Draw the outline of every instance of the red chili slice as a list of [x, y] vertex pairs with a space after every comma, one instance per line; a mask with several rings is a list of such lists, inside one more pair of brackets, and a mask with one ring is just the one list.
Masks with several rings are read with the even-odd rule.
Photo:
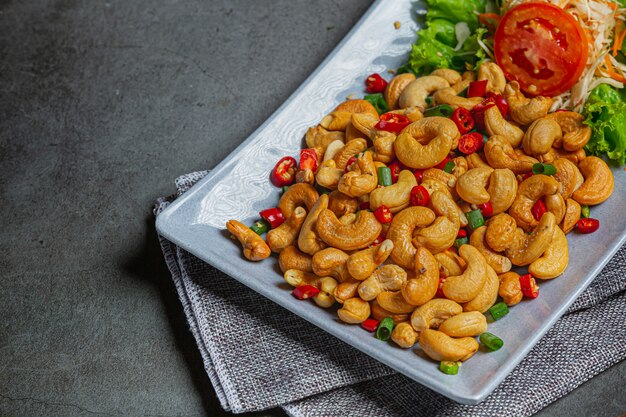
[[457, 239], [467, 237], [467, 230], [463, 229], [459, 229], [457, 236]]
[[397, 183], [399, 175], [400, 172], [406, 168], [401, 162], [397, 161], [396, 161], [389, 165], [390, 172], [391, 170], [392, 183]]
[[413, 187], [410, 194], [410, 202], [412, 206], [426, 206], [428, 203], [430, 198], [428, 190], [423, 186], [419, 185]]
[[282, 224], [285, 220], [284, 216], [282, 212], [279, 208], [270, 208], [265, 210], [264, 210], [259, 213], [261, 217], [267, 221], [271, 225], [272, 229], [276, 228]]
[[489, 98], [474, 106], [471, 112], [475, 122], [475, 129], [482, 131], [485, 129], [484, 120], [484, 114], [486, 110], [496, 105], [496, 104], [492, 98]]
[[357, 157], [355, 156], [353, 156], [349, 158], [344, 169], [344, 173], [346, 173], [350, 171], [352, 165], [356, 162], [357, 162]]
[[484, 141], [483, 137], [480, 133], [476, 132], [473, 132], [462, 135], [458, 144], [458, 150], [464, 154], [468, 155], [480, 151], [483, 147]]
[[275, 186], [279, 187], [291, 185], [295, 180], [295, 176], [297, 163], [295, 159], [291, 156], [287, 156], [280, 159], [275, 166], [271, 173], [270, 178], [271, 181]]
[[582, 218], [577, 221], [576, 227], [579, 232], [585, 234], [592, 233], [598, 230], [600, 224], [599, 220], [591, 218]]
[[365, 81], [366, 89], [367, 93], [383, 93], [387, 85], [387, 81], [385, 81], [378, 73], [373, 73], [367, 77]]
[[380, 120], [375, 126], [376, 129], [390, 132], [395, 133], [399, 133], [407, 126], [411, 123], [407, 117], [400, 114], [392, 113], [385, 113], [380, 116]]
[[296, 288], [291, 292], [293, 296], [300, 300], [305, 300], [315, 296], [320, 293], [319, 289], [311, 285], [303, 285]]
[[523, 295], [529, 298], [533, 299], [538, 297], [539, 293], [539, 288], [536, 282], [534, 277], [530, 274], [526, 274], [519, 277], [520, 285]]
[[459, 107], [454, 110], [451, 116], [451, 120], [455, 123], [460, 133], [464, 134], [472, 130], [474, 126], [474, 120], [469, 110]]
[[480, 80], [482, 81], [478, 81], [470, 82], [467, 93], [467, 98], [479, 97], [483, 97], [485, 96], [488, 80]]
[[492, 92], [488, 92], [486, 95], [487, 100], [491, 99], [495, 103], [503, 117], [506, 117], [508, 113], [509, 107], [509, 105], [505, 98], [504, 98], [502, 94], [497, 94]]
[[386, 239], [386, 235], [382, 232], [381, 233], [369, 246], [370, 247], [376, 246], [380, 244]]
[[442, 288], [443, 287], [443, 283], [446, 281], [447, 277], [441, 273], [440, 274], [439, 279], [439, 283], [437, 291], [435, 297], [438, 298], [446, 298]]
[[370, 332], [374, 332], [377, 329], [380, 322], [377, 320], [372, 318], [368, 318], [368, 319], [361, 323], [361, 327]]
[[489, 200], [488, 202], [481, 204], [478, 205], [478, 207], [484, 217], [489, 217], [494, 214], [493, 213], [493, 209], [492, 204]]
[[308, 148], [310, 149], [305, 149], [301, 150], [300, 155], [300, 164], [299, 166], [301, 170], [309, 169], [313, 172], [317, 171], [318, 163], [318, 157], [317, 153], [314, 149]]
[[532, 214], [535, 219], [535, 220], [540, 221], [542, 216], [547, 212], [547, 207], [545, 203], [542, 199], [539, 199], [533, 206], [531, 210]]
[[390, 210], [387, 206], [383, 205], [380, 205], [373, 213], [378, 221], [383, 224], [392, 222], [393, 216]]
[[423, 179], [424, 169], [415, 169], [413, 172], [418, 184], [420, 184], [421, 183]]

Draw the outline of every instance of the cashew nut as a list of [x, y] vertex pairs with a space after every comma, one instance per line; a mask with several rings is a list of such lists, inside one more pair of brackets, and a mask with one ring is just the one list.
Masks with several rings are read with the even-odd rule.
[[562, 147], [567, 151], [576, 151], [582, 149], [587, 143], [591, 137], [592, 131], [590, 127], [583, 124], [585, 117], [580, 113], [568, 111], [550, 113], [547, 117], [553, 119], [559, 124], [563, 132]]
[[468, 203], [475, 204], [482, 204], [487, 202], [490, 200], [490, 196], [486, 189], [491, 175], [494, 169], [489, 168], [484, 168], [479, 168], [471, 169], [464, 174], [460, 176], [456, 184], [456, 190], [459, 196]]
[[566, 201], [566, 212], [562, 222], [561, 221], [560, 227], [566, 234], [573, 230], [581, 216], [581, 212], [582, 210], [581, 205], [574, 200], [569, 197]]
[[305, 206], [309, 212], [317, 200], [319, 195], [316, 189], [311, 185], [304, 183], [299, 183], [291, 186], [284, 192], [279, 202], [278, 207], [282, 212], [285, 218], [288, 219], [296, 208], [299, 207]]
[[559, 184], [553, 177], [545, 175], [533, 175], [525, 180], [519, 185], [517, 195], [509, 210], [509, 215], [516, 220], [518, 226], [528, 231], [539, 223], [534, 217], [531, 211], [537, 200], [547, 196], [558, 195], [559, 188]]
[[614, 178], [610, 168], [602, 159], [594, 156], [588, 156], [579, 163], [578, 167], [585, 180], [581, 187], [573, 193], [572, 198], [582, 205], [597, 205], [607, 200], [612, 193], [614, 188]]
[[430, 75], [437, 76], [444, 78], [450, 85], [456, 84], [462, 80], [462, 77], [460, 73], [452, 69], [444, 68], [440, 68], [442, 69], [437, 69], [433, 71]]
[[496, 273], [500, 274], [509, 271], [512, 266], [511, 261], [505, 256], [499, 254], [489, 247], [485, 241], [485, 234], [488, 226], [481, 226], [472, 232], [469, 240], [469, 244], [475, 247], [484, 257], [490, 267], [494, 269]]
[[543, 255], [529, 265], [528, 270], [535, 278], [542, 279], [552, 279], [562, 274], [565, 270], [568, 264], [569, 258], [568, 243], [564, 232], [558, 227], [554, 227], [551, 243]]
[[390, 264], [375, 270], [369, 278], [368, 278], [359, 285], [358, 292], [360, 297], [365, 300], [368, 301], [376, 299], [382, 292], [389, 291], [399, 291], [407, 281], [407, 274], [405, 270], [399, 266]]
[[267, 232], [266, 239], [268, 245], [273, 252], [279, 253], [286, 247], [292, 245], [297, 241], [299, 233], [307, 215], [306, 210], [301, 207], [296, 207], [290, 216], [286, 218], [286, 221], [276, 228]]
[[335, 303], [335, 299], [333, 295], [334, 290], [337, 285], [337, 281], [330, 277], [319, 277], [311, 273], [295, 269], [289, 269], [284, 272], [284, 278], [287, 283], [295, 287], [298, 287], [304, 285], [310, 285], [319, 289], [320, 293], [316, 294], [312, 299], [321, 307], [326, 308], [330, 307]]
[[405, 322], [400, 323], [396, 324], [392, 331], [391, 338], [392, 341], [402, 348], [410, 348], [416, 343], [418, 336], [417, 332], [415, 332], [409, 323]]
[[564, 158], [559, 158], [552, 162], [555, 167], [557, 172], [553, 176], [557, 182], [561, 185], [561, 194], [564, 199], [569, 199], [576, 189], [577, 189], [581, 186], [584, 179], [577, 166], [572, 162]]
[[396, 135], [393, 133], [376, 129], [375, 127], [379, 119], [368, 114], [354, 114], [352, 117], [352, 124], [370, 139], [374, 145], [373, 156], [374, 160], [388, 163], [395, 159], [393, 144], [396, 139]]
[[395, 263], [409, 270], [414, 270], [415, 262], [415, 257], [417, 250], [412, 241], [412, 235], [416, 228], [422, 228], [431, 224], [435, 219], [435, 213], [431, 210], [425, 207], [409, 207], [396, 214], [393, 219], [387, 233], [387, 238], [393, 241], [394, 247], [391, 256]]
[[405, 313], [403, 314], [396, 314], [388, 311], [381, 307], [376, 300], [370, 301], [371, 314], [374, 319], [381, 321], [387, 317], [391, 317], [394, 321], [394, 323], [398, 323], [405, 322], [409, 320], [410, 314]]
[[308, 168], [307, 169], [301, 170], [297, 170], [295, 178], [296, 183], [306, 183], [310, 185], [313, 185], [315, 181], [315, 175], [314, 175], [312, 170]]
[[512, 272], [508, 272], [499, 276], [500, 282], [499, 287], [498, 294], [508, 306], [511, 306], [519, 303], [523, 298], [523, 294], [521, 290], [521, 286], [519, 278], [519, 274]]
[[450, 105], [454, 109], [461, 107], [470, 110], [475, 106], [483, 101], [483, 98], [477, 97], [468, 98], [464, 97], [458, 96], [454, 88], [450, 87], [441, 89], [434, 93], [433, 99], [436, 104], [446, 104]]
[[526, 98], [520, 89], [518, 81], [511, 81], [505, 88], [503, 94], [509, 105], [509, 113], [514, 121], [522, 125], [527, 125], [538, 119], [545, 117], [548, 113], [553, 101], [550, 97], [539, 96], [532, 98]]
[[278, 257], [279, 265], [282, 272], [284, 272], [290, 269], [294, 269], [303, 271], [308, 272], [313, 272], [312, 265], [311, 256], [302, 252], [295, 246], [291, 245], [284, 248], [280, 253]]
[[323, 187], [331, 190], [335, 190], [338, 186], [340, 180], [344, 173], [344, 170], [336, 167], [336, 164], [334, 160], [330, 159], [322, 163], [318, 169], [315, 175], [315, 180], [319, 185]]
[[489, 185], [487, 189], [493, 209], [493, 214], [499, 214], [509, 209], [516, 197], [518, 186], [517, 180], [515, 174], [509, 169], [495, 169], [492, 173], [489, 180]]
[[435, 297], [439, 284], [439, 268], [438, 263], [434, 256], [425, 248], [420, 247], [417, 250], [415, 262], [415, 277], [411, 277], [401, 289], [401, 292], [405, 300], [410, 304], [415, 306], [419, 306], [424, 304]]
[[487, 330], [487, 321], [485, 315], [477, 311], [470, 311], [461, 313], [446, 320], [439, 326], [439, 331], [444, 333], [449, 336], [454, 337], [471, 337], [479, 335]]
[[464, 269], [467, 265], [465, 261], [456, 254], [453, 250], [450, 249], [445, 251], [437, 253], [434, 256], [437, 261], [439, 265], [440, 272], [446, 277], [454, 275], [461, 275]]
[[386, 239], [379, 245], [354, 253], [348, 258], [346, 266], [351, 276], [358, 280], [364, 280], [371, 276], [376, 268], [384, 262], [389, 256], [393, 248], [393, 241]]
[[475, 152], [475, 153], [470, 154], [465, 157], [468, 164], [468, 168], [471, 169], [479, 167], [490, 167], [490, 165], [483, 160], [480, 153]]
[[487, 270], [488, 266], [484, 257], [477, 249], [470, 245], [464, 245], [459, 248], [459, 254], [467, 263], [467, 267], [462, 275], [448, 277], [442, 286], [443, 293], [448, 298], [459, 303], [464, 303], [468, 302], [477, 296], [485, 283], [487, 275]]
[[324, 152], [323, 162], [330, 161], [328, 160], [333, 160], [338, 151], [342, 149], [344, 145], [344, 141], [340, 140], [335, 140], [329, 144], [326, 148]]
[[366, 100], [360, 99], [356, 99], [352, 100], [348, 100], [338, 105], [333, 112], [326, 116], [320, 121], [320, 125], [324, 128], [333, 131], [345, 131], [347, 126], [351, 119], [351, 115], [355, 113], [367, 113], [377, 117], [378, 114], [374, 106]]
[[351, 197], [356, 197], [368, 194], [376, 188], [378, 184], [378, 178], [376, 168], [373, 161], [371, 152], [363, 152], [357, 157], [357, 161], [353, 165], [353, 170], [343, 175], [340, 180], [338, 186], [339, 191]]
[[514, 147], [518, 147], [522, 141], [524, 133], [520, 128], [505, 120], [497, 106], [494, 105], [485, 111], [484, 116], [484, 121], [486, 129], [490, 136], [493, 135], [498, 135], [502, 136]]
[[476, 311], [481, 313], [485, 312], [495, 304], [498, 295], [499, 281], [498, 276], [492, 268], [488, 266], [487, 269], [487, 278], [482, 288], [476, 297], [463, 305], [464, 311]]
[[336, 311], [341, 321], [352, 324], [362, 323], [364, 321], [370, 316], [370, 307], [368, 302], [357, 297], [345, 300], [342, 307]]
[[375, 240], [380, 234], [382, 227], [372, 212], [366, 211], [360, 211], [356, 221], [351, 224], [342, 224], [331, 210], [326, 209], [319, 214], [317, 222], [317, 233], [325, 243], [332, 247], [349, 251], [365, 248]]
[[411, 325], [416, 332], [421, 333], [426, 329], [437, 328], [446, 320], [463, 312], [462, 306], [451, 300], [440, 298], [435, 298], [416, 308], [411, 315]]
[[410, 201], [410, 194], [413, 187], [418, 185], [414, 174], [408, 170], [402, 170], [399, 174], [397, 183], [390, 186], [373, 189], [370, 195], [370, 209], [375, 210], [384, 204], [392, 213], [396, 213], [407, 207]]
[[522, 228], [517, 228], [515, 235], [511, 242], [511, 245], [505, 251], [506, 255], [514, 265], [521, 266], [528, 265], [537, 259], [543, 254], [550, 244], [554, 232], [553, 229], [556, 225], [555, 217], [552, 213], [548, 212], [543, 215], [541, 219], [530, 235], [526, 234]]
[[386, 88], [384, 93], [384, 97], [387, 103], [388, 108], [392, 110], [398, 108], [398, 100], [402, 92], [406, 87], [409, 84], [416, 79], [415, 75], [411, 73], [403, 73], [396, 76], [390, 80]]
[[517, 154], [508, 140], [504, 136], [494, 135], [485, 143], [484, 148], [485, 157], [492, 168], [507, 168], [516, 174], [522, 174], [532, 172], [532, 166], [539, 162], [536, 159], [528, 156]]
[[424, 76], [411, 81], [403, 90], [398, 100], [399, 106], [401, 108], [416, 106], [424, 108], [426, 107], [426, 98], [434, 92], [440, 89], [450, 87], [449, 83], [442, 77], [432, 75], [430, 76]]
[[549, 152], [555, 142], [561, 141], [562, 137], [562, 132], [558, 123], [552, 119], [544, 117], [536, 120], [529, 126], [522, 140], [522, 146], [526, 154], [537, 156], [545, 154]]
[[447, 194], [440, 192], [436, 192], [430, 196], [429, 206], [435, 213], [438, 216], [432, 224], [419, 230], [415, 235], [413, 241], [413, 246], [423, 246], [430, 250], [433, 254], [444, 250], [452, 246], [460, 227], [460, 219], [458, 206]]
[[362, 282], [350, 277], [349, 279], [344, 282], [338, 284], [335, 289], [334, 294], [335, 300], [341, 304], [342, 304], [347, 300], [358, 296], [358, 288], [361, 283]]
[[494, 62], [487, 61], [483, 63], [478, 70], [478, 81], [487, 80], [487, 90], [496, 93], [501, 94], [505, 88], [506, 84], [506, 79], [504, 74], [501, 68]]
[[314, 273], [319, 276], [330, 276], [336, 279], [341, 283], [347, 281], [351, 278], [347, 270], [346, 263], [349, 255], [338, 249], [333, 247], [329, 247], [314, 254], [312, 258], [312, 268]]
[[560, 223], [564, 217], [566, 212], [566, 208], [565, 201], [559, 192], [556, 194], [547, 196], [544, 198], [547, 210], [554, 214], [556, 223]]
[[409, 108], [391, 110], [386, 113], [400, 114], [408, 118], [410, 122], [414, 122], [423, 119], [422, 109], [418, 107], [407, 107]]
[[404, 314], [411, 313], [416, 307], [406, 302], [402, 295], [401, 291], [382, 291], [376, 298], [376, 300], [381, 307], [393, 313], [400, 314]]
[[244, 251], [244, 256], [248, 259], [254, 261], [258, 261], [266, 258], [270, 256], [271, 250], [262, 238], [247, 226], [235, 220], [230, 220], [225, 224], [230, 233], [238, 239], [242, 246]]
[[452, 146], [453, 141], [457, 141], [460, 135], [455, 124], [449, 119], [442, 117], [435, 116], [426, 118], [413, 123], [406, 127], [394, 142], [394, 151], [399, 160], [406, 166], [413, 168], [426, 169], [434, 166], [441, 162], [448, 154]]
[[476, 80], [476, 75], [474, 71], [468, 71], [464, 72], [461, 80], [457, 82], [450, 86], [456, 91], [457, 95], [458, 94], [467, 88], [468, 88], [470, 83]]
[[367, 147], [367, 143], [365, 139], [354, 139], [349, 141], [335, 154], [334, 159], [337, 168], [344, 170], [348, 161], [351, 157], [364, 151]]
[[349, 213], [355, 213], [359, 210], [359, 205], [358, 201], [354, 198], [346, 195], [337, 190], [330, 192], [329, 197], [328, 208], [338, 217], [342, 216]]
[[457, 339], [449, 337], [445, 333], [435, 330], [426, 329], [421, 334], [419, 340], [419, 344], [422, 350], [432, 359], [438, 361], [464, 361], [470, 358], [477, 351], [479, 346], [477, 341], [471, 337], [466, 337]]
[[[458, 180], [456, 176], [452, 174], [446, 172], [441, 169], [435, 168], [430, 168], [423, 171], [422, 181], [422, 185], [426, 187], [431, 195], [435, 190], [439, 189], [444, 192], [450, 197], [455, 200], [459, 197], [455, 187]], [[441, 184], [445, 186], [445, 190], [441, 190], [442, 186], [441, 188], [438, 183], [436, 187], [427, 187], [430, 185], [429, 180], [435, 180]]]
[[323, 210], [327, 209], [329, 200], [329, 196], [325, 194], [320, 196], [317, 201], [311, 209], [303, 223], [298, 238], [298, 246], [301, 251], [310, 255], [312, 255], [326, 247], [326, 245], [318, 236], [316, 232], [316, 224], [319, 213]]
[[321, 147], [325, 152], [330, 143], [336, 141], [345, 142], [345, 135], [343, 132], [333, 131], [329, 131], [320, 126], [319, 126], [309, 128], [306, 134], [305, 140], [308, 148]]
[[466, 172], [469, 168], [468, 162], [467, 161], [465, 157], [461, 156], [451, 159], [451, 162], [453, 162], [454, 166], [452, 169], [452, 173], [457, 179]]
[[515, 236], [517, 225], [515, 219], [505, 213], [501, 213], [490, 218], [487, 224], [487, 227], [484, 238], [488, 246], [497, 252], [504, 252], [510, 245], [512, 240]]

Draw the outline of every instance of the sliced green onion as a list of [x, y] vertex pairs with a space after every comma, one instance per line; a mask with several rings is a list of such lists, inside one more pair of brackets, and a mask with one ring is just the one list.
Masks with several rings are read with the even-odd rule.
[[282, 192], [285, 193], [289, 188], [289, 186], [283, 186], [282, 188]]
[[485, 224], [483, 216], [480, 210], [476, 209], [466, 213], [467, 221], [468, 219], [468, 224], [471, 230], [474, 230], [484, 225]]
[[503, 340], [493, 334], [488, 332], [481, 333], [479, 338], [481, 343], [487, 348], [492, 351], [498, 350], [504, 345]]
[[455, 239], [454, 244], [454, 245], [457, 249], [461, 247], [462, 245], [470, 243], [467, 237], [461, 237], [463, 238], [459, 238]]
[[556, 167], [555, 166], [551, 164], [541, 163], [537, 163], [532, 166], [532, 170], [533, 174], [555, 175], [556, 171]]
[[439, 369], [444, 373], [450, 375], [455, 375], [458, 373], [458, 369], [459, 367], [457, 362], [449, 361], [441, 361], [440, 364]]
[[447, 162], [443, 169], [446, 173], [452, 174], [452, 172], [455, 166], [454, 162], [450, 161], [448, 162]]
[[590, 207], [586, 205], [582, 205], [584, 206], [581, 206], [581, 216], [584, 218], [589, 218], [590, 216]]
[[387, 112], [388, 108], [386, 101], [382, 93], [377, 93], [375, 94], [365, 95], [364, 99], [371, 103], [376, 109], [379, 115], [384, 113]]
[[427, 98], [426, 96], [425, 102], [427, 106], [430, 106], [432, 104], [433, 100], [432, 96], [428, 96]]
[[391, 172], [390, 168], [386, 167], [379, 167], [377, 171], [378, 175], [378, 184], [382, 186], [391, 186], [392, 184], [392, 179]]
[[387, 341], [391, 336], [392, 331], [394, 326], [394, 320], [390, 317], [385, 317], [380, 323], [376, 331], [375, 336], [378, 340]]
[[271, 229], [271, 225], [266, 221], [262, 219], [253, 224], [250, 228], [252, 230], [259, 235], [261, 235]]
[[423, 114], [425, 118], [426, 117], [438, 116], [445, 117], [449, 117], [453, 114], [453, 110], [450, 106], [446, 104], [442, 104], [425, 110]]
[[498, 320], [508, 314], [509, 312], [508, 306], [503, 302], [499, 302], [490, 308], [489, 311], [491, 315], [494, 320]]

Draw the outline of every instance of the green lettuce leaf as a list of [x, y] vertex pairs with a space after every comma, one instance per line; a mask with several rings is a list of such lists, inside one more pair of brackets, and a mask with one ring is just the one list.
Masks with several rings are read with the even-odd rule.
[[600, 155], [605, 154], [611, 159], [616, 161], [621, 165], [626, 164], [626, 90], [618, 90], [606, 84], [601, 84], [592, 91], [585, 105], [584, 112], [586, 116], [585, 123], [592, 128], [592, 136], [585, 149], [589, 154]]
[[478, 20], [476, 12], [480, 13], [484, 13], [487, 4], [487, 0], [426, 0], [427, 10], [426, 19], [429, 22], [435, 19], [445, 19], [455, 24], [459, 22], [467, 22], [472, 32], [478, 27]]

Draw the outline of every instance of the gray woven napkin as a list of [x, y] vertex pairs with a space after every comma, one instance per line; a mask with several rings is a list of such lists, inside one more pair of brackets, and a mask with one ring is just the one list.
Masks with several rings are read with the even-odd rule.
[[[224, 409], [237, 413], [255, 411], [281, 406], [289, 414], [295, 416], [512, 416], [528, 416], [567, 393], [591, 377], [626, 357], [626, 246], [622, 247], [601, 273], [556, 324], [494, 392], [481, 404], [474, 406], [460, 405], [410, 380], [268, 300], [161, 237], [160, 243], [192, 332], [202, 356], [206, 370]], [[207, 174], [203, 171], [182, 176], [175, 181], [179, 196]], [[168, 205], [175, 196], [158, 200], [155, 208], [156, 216]]]

